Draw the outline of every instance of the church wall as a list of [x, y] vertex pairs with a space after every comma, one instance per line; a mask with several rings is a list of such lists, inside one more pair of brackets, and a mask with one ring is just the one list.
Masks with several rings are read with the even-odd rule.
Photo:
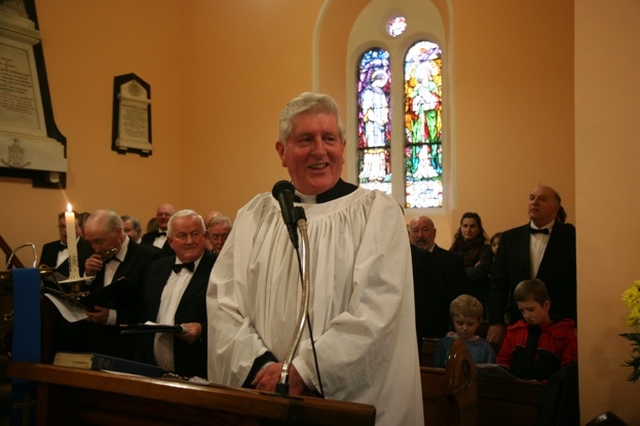
[[231, 1], [189, 0], [187, 7], [189, 29], [186, 42], [188, 55], [187, 76], [189, 142], [192, 148], [185, 152], [188, 169], [185, 182], [185, 196], [198, 211], [218, 210], [233, 218], [239, 208], [259, 192], [270, 192], [277, 181], [290, 178], [281, 165], [274, 146], [278, 136], [278, 117], [283, 107], [289, 100], [303, 92], [312, 90], [311, 73], [311, 37], [321, 0], [263, 2], [252, 0]]
[[631, 347], [618, 333], [631, 331], [625, 324], [625, 317], [629, 312], [621, 299], [621, 293], [640, 277], [638, 254], [640, 201], [637, 195], [640, 179], [638, 169], [640, 130], [638, 115], [640, 108], [640, 56], [636, 45], [640, 35], [640, 4], [633, 0], [618, 0], [608, 3], [605, 9], [598, 0], [575, 1], [575, 22], [576, 44], [575, 48], [576, 162], [576, 210], [578, 230], [578, 315], [580, 323], [579, 347], [581, 407], [583, 424], [604, 411], [612, 410], [630, 425], [640, 424], [639, 384], [625, 381], [631, 369], [620, 365], [631, 356]]
[[[34, 189], [28, 180], [0, 178], [0, 192], [4, 201], [0, 212], [0, 232], [13, 248], [27, 241], [37, 244], [39, 253], [43, 243], [57, 238], [57, 213], [65, 209], [68, 199], [77, 211], [91, 211], [98, 208], [111, 208], [122, 214], [134, 214], [145, 224], [160, 203], [168, 200], [180, 206], [185, 202], [183, 188], [185, 132], [185, 51], [184, 44], [185, 20], [183, 3], [170, 0], [120, 0], [105, 2], [88, 2], [80, 0], [44, 1], [37, 0], [36, 4], [55, 119], [58, 128], [67, 139], [68, 174], [66, 190]], [[133, 72], [151, 85], [152, 134], [153, 154], [146, 159], [134, 154], [119, 155], [111, 149], [113, 77]], [[29, 264], [32, 257], [22, 250], [18, 256]]]

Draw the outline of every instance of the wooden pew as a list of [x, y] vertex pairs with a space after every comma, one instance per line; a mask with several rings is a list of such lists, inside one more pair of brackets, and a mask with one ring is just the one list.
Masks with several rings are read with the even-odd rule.
[[439, 369], [427, 367], [421, 367], [421, 376], [422, 392], [425, 426], [476, 426], [478, 417], [477, 408], [477, 389], [475, 369], [473, 361], [466, 345], [463, 340], [459, 338], [454, 341], [447, 363], [447, 369]]
[[478, 426], [534, 426], [538, 407], [544, 384], [538, 382], [523, 380], [511, 380], [487, 377], [478, 377]]
[[[537, 412], [537, 408], [544, 385], [538, 382], [519, 380], [515, 381], [489, 377], [476, 377], [474, 368], [473, 380], [475, 389], [475, 403], [468, 402], [469, 407], [475, 405], [476, 417], [472, 423], [466, 423], [481, 426], [511, 426], [515, 425], [524, 426], [534, 425]], [[456, 423], [455, 411], [460, 409], [456, 406], [456, 401], [445, 391], [448, 381], [447, 370], [460, 371], [455, 362], [459, 357], [454, 359], [454, 364], [450, 364], [452, 359], [448, 360], [447, 369], [434, 368], [421, 366], [421, 377], [425, 422], [425, 426], [455, 425], [464, 423]], [[422, 349], [422, 362], [429, 361], [435, 347], [434, 339], [425, 339]], [[463, 379], [458, 378], [458, 387]], [[456, 339], [461, 343], [466, 347], [461, 339]], [[473, 395], [471, 389], [467, 395]]]

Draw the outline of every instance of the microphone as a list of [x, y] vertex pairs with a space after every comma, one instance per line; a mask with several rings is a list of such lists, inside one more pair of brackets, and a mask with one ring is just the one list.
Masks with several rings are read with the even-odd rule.
[[294, 215], [293, 200], [295, 190], [292, 184], [288, 181], [282, 180], [275, 184], [272, 190], [272, 195], [279, 203], [283, 218], [288, 230], [290, 238], [293, 244], [294, 248], [298, 249], [298, 237], [296, 220]]

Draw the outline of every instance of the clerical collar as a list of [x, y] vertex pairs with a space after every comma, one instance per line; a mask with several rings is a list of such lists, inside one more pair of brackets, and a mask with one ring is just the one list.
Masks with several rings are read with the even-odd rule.
[[357, 186], [346, 182], [339, 178], [338, 182], [329, 190], [315, 196], [303, 194], [297, 191], [294, 197], [294, 201], [308, 203], [312, 204], [315, 203], [319, 204], [334, 200], [350, 194], [358, 188]]

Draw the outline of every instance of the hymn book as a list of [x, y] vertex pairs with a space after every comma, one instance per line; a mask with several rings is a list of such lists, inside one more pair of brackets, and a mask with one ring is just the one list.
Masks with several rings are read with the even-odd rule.
[[107, 371], [137, 375], [151, 377], [163, 377], [164, 371], [158, 366], [139, 362], [97, 353], [63, 352], [57, 352], [53, 361], [53, 365], [99, 371]]

